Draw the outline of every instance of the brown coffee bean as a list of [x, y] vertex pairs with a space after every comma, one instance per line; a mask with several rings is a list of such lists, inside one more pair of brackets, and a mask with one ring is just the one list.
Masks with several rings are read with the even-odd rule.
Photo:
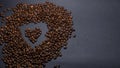
[[[6, 25], [1, 28], [0, 29], [0, 44], [4, 43], [5, 42], [6, 44], [3, 49], [4, 57], [4, 61], [8, 67], [9, 68], [20, 68], [18, 67], [25, 68], [44, 68], [46, 63], [47, 63], [53, 59], [57, 59], [57, 57], [61, 57], [62, 55], [60, 51], [62, 47], [66, 49], [67, 48], [67, 44], [65, 44], [69, 39], [71, 36], [73, 31], [75, 31], [72, 27], [73, 25], [71, 13], [64, 8], [53, 4], [54, 3], [46, 2], [42, 4], [41, 3], [35, 4], [29, 4], [23, 3], [17, 4], [15, 8], [10, 8], [4, 11], [4, 12], [9, 11], [14, 11], [12, 12], [14, 13], [9, 16], [2, 17], [2, 21], [6, 23]], [[19, 27], [25, 24], [28, 24], [32, 22], [37, 23], [42, 22], [46, 24], [47, 24], [48, 30], [48, 31], [45, 35], [46, 39], [40, 44], [34, 48], [31, 47], [23, 38], [20, 31]], [[36, 42], [38, 38], [42, 33], [42, 32], [40, 28], [30, 29], [32, 28], [27, 28], [25, 31], [25, 36], [28, 37], [31, 42], [34, 43]], [[59, 68], [59, 66], [55, 66], [58, 68]]]

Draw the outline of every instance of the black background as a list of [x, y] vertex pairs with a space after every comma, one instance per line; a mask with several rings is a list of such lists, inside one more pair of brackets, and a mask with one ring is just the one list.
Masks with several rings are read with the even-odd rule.
[[[75, 35], [76, 33], [77, 37], [69, 40], [68, 43], [68, 49], [66, 50], [62, 50], [63, 57], [57, 59], [52, 61], [47, 64], [47, 68], [54, 68], [52, 67], [56, 64], [60, 64], [61, 66], [61, 68], [120, 68], [120, 1], [118, 0], [48, 0], [58, 5], [63, 6], [67, 9], [71, 11], [72, 13], [74, 25], [73, 27], [76, 29]], [[17, 4], [16, 3], [20, 1], [21, 2], [32, 3], [45, 2], [45, 0], [0, 0], [0, 3], [2, 3], [4, 4], [4, 8], [9, 7], [13, 7]], [[4, 65], [0, 59], [0, 68], [4, 68]], [[1, 50], [3, 48], [1, 47], [0, 47]], [[2, 58], [2, 53], [1, 56]]]

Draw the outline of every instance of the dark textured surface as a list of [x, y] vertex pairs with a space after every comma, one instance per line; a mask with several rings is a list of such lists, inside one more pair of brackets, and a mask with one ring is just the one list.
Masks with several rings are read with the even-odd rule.
[[[120, 1], [118, 0], [49, 0], [47, 1], [51, 1], [57, 4], [58, 5], [63, 6], [72, 12], [74, 24], [74, 28], [76, 29], [76, 33], [77, 37], [69, 40], [68, 43], [68, 49], [66, 50], [62, 50], [63, 54], [63, 57], [59, 58], [58, 59], [47, 64], [47, 68], [54, 68], [52, 67], [56, 64], [60, 64], [61, 66], [61, 68], [120, 68]], [[19, 0], [0, 0], [0, 4], [1, 2], [3, 3], [5, 7], [3, 8], [10, 7], [14, 7], [15, 5]], [[44, 0], [21, 0], [22, 2], [33, 3], [39, 2], [44, 2]], [[2, 61], [0, 59], [0, 68], [4, 68], [3, 65]], [[0, 49], [2, 48], [0, 45]], [[1, 56], [2, 54], [0, 54], [0, 58]], [[44, 28], [43, 26], [42, 28]], [[1, 49], [0, 52], [1, 53]]]

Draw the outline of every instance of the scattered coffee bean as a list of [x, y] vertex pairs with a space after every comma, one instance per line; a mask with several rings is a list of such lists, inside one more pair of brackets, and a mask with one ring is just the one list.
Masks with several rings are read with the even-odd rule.
[[[67, 47], [67, 45], [65, 45], [70, 38], [72, 34], [73, 30], [73, 24], [72, 19], [71, 12], [68, 11], [63, 7], [58, 6], [48, 1], [44, 3], [32, 4], [20, 3], [16, 5], [16, 7], [9, 9], [13, 12], [12, 14], [8, 16], [2, 17], [2, 21], [7, 24], [4, 26], [0, 27], [0, 44], [6, 43], [3, 48], [3, 60], [6, 65], [7, 68], [44, 68], [46, 64], [47, 63], [53, 59], [55, 59], [62, 56], [61, 52], [60, 52], [63, 47]], [[24, 39], [21, 34], [19, 27], [25, 24], [28, 24], [33, 22], [38, 23], [42, 22], [46, 24], [47, 24], [48, 30], [48, 31], [45, 35], [46, 39], [40, 44], [34, 48], [31, 47]], [[32, 30], [28, 28], [28, 29], [25, 30], [26, 36], [29, 37], [32, 43], [35, 43], [37, 38], [42, 34], [41, 30], [37, 28], [34, 29], [36, 30]], [[60, 68], [60, 66], [56, 66], [53, 68]], [[5, 10], [8, 11], [10, 10]]]

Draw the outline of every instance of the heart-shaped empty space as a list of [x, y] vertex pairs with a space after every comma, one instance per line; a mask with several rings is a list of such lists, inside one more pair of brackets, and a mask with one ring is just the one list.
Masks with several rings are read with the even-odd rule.
[[48, 30], [47, 25], [45, 23], [39, 22], [41, 23], [35, 23], [37, 24], [33, 23], [32, 23], [25, 25], [21, 26], [20, 28], [22, 36], [26, 42], [34, 48], [34, 46], [36, 46], [40, 44], [40, 43], [46, 39], [45, 35]]
[[37, 40], [41, 34], [42, 33], [40, 29], [41, 28], [30, 29], [32, 28], [27, 28], [25, 31], [25, 36], [28, 37], [29, 40], [34, 44]]

